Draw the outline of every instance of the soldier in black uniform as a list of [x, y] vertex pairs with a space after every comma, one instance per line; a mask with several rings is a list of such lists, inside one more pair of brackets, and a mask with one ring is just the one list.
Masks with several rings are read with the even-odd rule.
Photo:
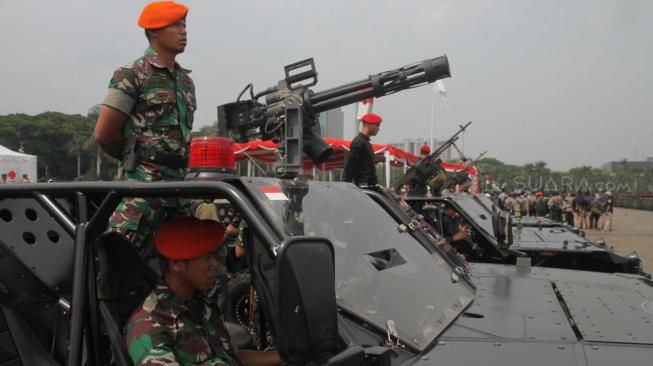
[[465, 223], [463, 218], [459, 214], [454, 207], [445, 202], [442, 208], [441, 222], [442, 226], [442, 234], [449, 244], [468, 260], [474, 258], [478, 259], [484, 256], [483, 250], [472, 240], [472, 230], [469, 224]]
[[363, 123], [362, 131], [352, 140], [350, 147], [349, 156], [345, 168], [345, 172], [344, 181], [353, 183], [360, 186], [374, 186], [378, 185], [378, 180], [376, 174], [374, 160], [374, 152], [370, 142], [370, 138], [378, 133], [383, 118], [375, 114], [370, 113], [363, 116], [361, 120]]
[[419, 164], [420, 161], [426, 158], [430, 155], [431, 151], [430, 147], [427, 145], [423, 145], [420, 149], [420, 154], [417, 161], [416, 161], [415, 165]]
[[449, 204], [445, 203], [443, 206], [442, 225], [442, 234], [449, 243], [455, 248], [460, 248], [471, 235], [471, 227], [467, 224], [462, 224], [461, 219], [457, 211]]

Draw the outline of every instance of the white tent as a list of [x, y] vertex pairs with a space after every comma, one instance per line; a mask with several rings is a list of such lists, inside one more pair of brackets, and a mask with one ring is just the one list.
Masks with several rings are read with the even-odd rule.
[[0, 174], [7, 174], [7, 182], [20, 182], [23, 174], [27, 174], [32, 183], [37, 181], [37, 157], [32, 155], [15, 152], [5, 147], [0, 145]]

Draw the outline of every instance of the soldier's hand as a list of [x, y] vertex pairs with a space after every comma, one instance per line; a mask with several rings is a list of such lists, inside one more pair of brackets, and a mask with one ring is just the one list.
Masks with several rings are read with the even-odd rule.
[[239, 229], [235, 226], [231, 224], [229, 224], [225, 230], [227, 235], [231, 237], [236, 236], [239, 234]]
[[453, 240], [457, 241], [466, 239], [467, 238], [471, 235], [471, 229], [469, 225], [463, 225], [453, 236]]

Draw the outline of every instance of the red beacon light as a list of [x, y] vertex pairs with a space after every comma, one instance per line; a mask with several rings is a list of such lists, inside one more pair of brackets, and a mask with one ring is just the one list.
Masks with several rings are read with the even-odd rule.
[[225, 175], [235, 175], [235, 159], [233, 151], [233, 139], [222, 137], [197, 137], [192, 139], [190, 147], [189, 168], [189, 173], [185, 179], [218, 178], [214, 174], [204, 177], [205, 174], [197, 174], [200, 173], [220, 173], [219, 175], [227, 174]]

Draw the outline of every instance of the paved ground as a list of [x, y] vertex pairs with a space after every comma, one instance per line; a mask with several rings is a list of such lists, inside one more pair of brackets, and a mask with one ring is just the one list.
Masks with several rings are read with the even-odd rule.
[[649, 273], [653, 273], [653, 211], [649, 211], [619, 208], [615, 208], [613, 223], [613, 231], [609, 232], [604, 232], [593, 230], [586, 230], [587, 237], [593, 241], [603, 237], [607, 244], [615, 247], [616, 253], [622, 255], [636, 250], [644, 265], [644, 269]]

